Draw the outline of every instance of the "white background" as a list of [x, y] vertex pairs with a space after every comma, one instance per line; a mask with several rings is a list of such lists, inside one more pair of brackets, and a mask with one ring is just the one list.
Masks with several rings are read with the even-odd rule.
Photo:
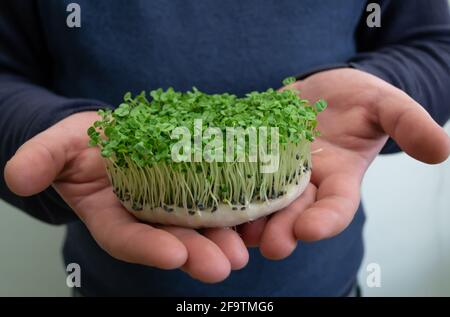
[[[366, 254], [365, 259], [360, 271], [360, 281], [366, 296], [450, 296], [450, 160], [436, 166], [431, 166], [420, 163], [403, 154], [378, 157], [367, 173], [363, 186], [363, 198], [369, 219], [365, 228]], [[366, 269], [367, 263], [377, 262], [381, 267], [381, 288], [369, 288], [365, 285], [367, 274]], [[450, 136], [450, 123], [445, 128]]]

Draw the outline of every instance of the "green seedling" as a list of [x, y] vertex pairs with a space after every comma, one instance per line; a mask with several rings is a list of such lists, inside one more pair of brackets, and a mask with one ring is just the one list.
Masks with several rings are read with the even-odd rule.
[[[301, 194], [309, 181], [311, 170], [311, 157], [310, 144], [318, 134], [317, 128], [317, 115], [326, 108], [326, 102], [322, 99], [313, 104], [299, 97], [299, 92], [291, 87], [278, 92], [272, 89], [262, 92], [252, 92], [241, 98], [231, 94], [206, 94], [195, 88], [183, 94], [170, 88], [165, 91], [161, 89], [151, 91], [148, 99], [145, 92], [133, 97], [130, 93], [125, 94], [123, 103], [114, 110], [99, 110], [100, 119], [88, 130], [91, 146], [98, 146], [106, 163], [106, 167], [114, 192], [128, 210], [144, 221], [192, 227], [211, 227], [236, 225], [269, 214], [286, 206]], [[213, 140], [203, 138], [210, 128], [218, 130], [225, 139], [230, 128], [238, 128], [248, 132], [243, 137], [242, 142], [215, 142], [214, 154], [224, 153], [214, 160], [204, 160], [209, 157], [204, 153]], [[189, 133], [187, 138], [193, 146], [181, 147], [182, 161], [174, 160], [173, 149], [181, 141], [172, 134], [179, 126]], [[269, 133], [264, 147], [261, 134], [251, 135], [250, 131], [260, 131], [261, 128], [277, 128], [277, 150], [269, 148], [275, 137]], [[260, 154], [262, 147], [264, 153], [278, 154], [278, 164], [276, 170], [264, 173], [264, 167], [267, 163]], [[251, 153], [250, 146], [252, 139], [258, 146], [256, 158]], [[296, 79], [288, 78], [283, 83], [287, 85], [293, 83]], [[195, 124], [201, 120], [201, 127]]]

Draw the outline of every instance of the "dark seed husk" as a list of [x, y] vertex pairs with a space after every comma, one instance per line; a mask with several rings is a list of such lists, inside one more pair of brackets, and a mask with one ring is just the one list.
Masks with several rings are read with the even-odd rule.
[[232, 211], [233, 210], [235, 211], [239, 209], [236, 207], [232, 207]]
[[142, 205], [140, 204], [133, 203], [132, 208], [134, 211], [141, 211], [142, 209]]
[[195, 213], [195, 211], [194, 210], [190, 210], [188, 211], [189, 215], [194, 215]]

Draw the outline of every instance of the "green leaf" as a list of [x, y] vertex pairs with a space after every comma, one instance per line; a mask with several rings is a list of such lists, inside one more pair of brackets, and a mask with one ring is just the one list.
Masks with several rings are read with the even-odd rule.
[[123, 117], [127, 116], [130, 112], [130, 106], [128, 104], [122, 103], [114, 112], [115, 115], [119, 117]]
[[134, 149], [140, 154], [147, 154], [148, 150], [146, 148], [144, 144], [144, 142], [141, 142], [137, 143], [134, 147]]
[[[296, 92], [290, 89], [279, 92], [271, 88], [261, 92], [251, 92], [240, 98], [232, 94], [227, 93], [219, 94], [206, 94], [195, 88], [185, 93], [178, 92], [171, 88], [164, 90], [160, 88], [149, 93], [151, 100], [147, 100], [145, 91], [134, 97], [128, 92], [124, 97], [125, 102], [119, 105], [114, 111], [107, 109], [99, 111], [101, 118], [87, 131], [90, 138], [89, 144], [101, 147], [103, 157], [110, 157], [114, 155], [115, 161], [125, 164], [127, 158], [143, 166], [157, 162], [171, 162], [171, 146], [177, 141], [171, 139], [171, 132], [177, 127], [186, 127], [193, 138], [194, 132], [194, 120], [203, 119], [202, 135], [207, 127], [219, 128], [225, 136], [227, 127], [240, 127], [244, 129], [251, 127], [257, 129], [261, 127], [278, 127], [281, 144], [297, 143], [305, 139], [312, 141], [318, 134], [317, 127], [317, 113], [324, 110], [327, 103], [322, 99], [312, 106], [308, 101], [300, 98]], [[295, 82], [295, 78], [291, 77], [283, 82], [289, 84]], [[105, 140], [100, 137], [99, 129], [105, 132]], [[187, 169], [180, 166], [180, 170]], [[235, 150], [239, 147], [236, 143]], [[206, 141], [202, 140], [204, 146]]]
[[286, 86], [292, 84], [296, 82], [296, 78], [292, 76], [285, 78], [282, 82], [283, 86]]
[[88, 145], [91, 147], [93, 147], [97, 145], [97, 144], [96, 140], [90, 139]]
[[92, 127], [92, 126], [88, 128], [87, 133], [89, 136], [92, 136], [96, 134], [97, 132], [95, 128], [96, 127]]
[[125, 102], [129, 102], [132, 101], [131, 92], [127, 92], [124, 96], [124, 100]]
[[112, 150], [105, 148], [103, 150], [102, 148], [101, 155], [104, 157], [111, 157], [112, 155]]
[[314, 104], [314, 105], [318, 112], [321, 112], [325, 110], [327, 106], [327, 102], [325, 100], [321, 99]]

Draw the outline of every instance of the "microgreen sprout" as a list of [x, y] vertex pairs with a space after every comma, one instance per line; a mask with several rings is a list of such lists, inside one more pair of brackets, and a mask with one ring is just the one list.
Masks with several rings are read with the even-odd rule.
[[[311, 165], [310, 144], [318, 134], [317, 127], [317, 114], [325, 109], [326, 103], [323, 99], [313, 104], [297, 96], [299, 92], [294, 89], [287, 89], [280, 91], [269, 89], [263, 92], [252, 92], [240, 98], [232, 94], [206, 94], [194, 88], [190, 91], [182, 93], [170, 88], [166, 90], [159, 89], [151, 91], [148, 98], [145, 92], [133, 97], [130, 93], [125, 94], [123, 102], [114, 110], [99, 110], [100, 120], [96, 121], [88, 130], [91, 146], [98, 146], [106, 162], [107, 171], [115, 193], [124, 202], [129, 202], [136, 213], [146, 209], [161, 208], [170, 214], [176, 208], [183, 208], [189, 216], [202, 212], [214, 213], [221, 204], [229, 205], [232, 210], [243, 213], [252, 202], [273, 200], [282, 196], [304, 175], [310, 171]], [[264, 163], [259, 160], [254, 162], [247, 161], [221, 162], [173, 162], [170, 149], [178, 141], [171, 138], [171, 132], [177, 127], [187, 127], [194, 136], [194, 121], [199, 119], [206, 123], [202, 128], [217, 127], [225, 133], [228, 127], [254, 128], [265, 127], [277, 127], [279, 134], [279, 167], [274, 173], [262, 173], [259, 167]], [[296, 79], [289, 78], [282, 82], [286, 85], [292, 84]]]

